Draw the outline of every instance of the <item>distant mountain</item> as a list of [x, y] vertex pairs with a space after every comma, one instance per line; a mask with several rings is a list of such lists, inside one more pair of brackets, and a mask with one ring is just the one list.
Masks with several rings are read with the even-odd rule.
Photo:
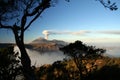
[[34, 44], [43, 43], [49, 43], [49, 41], [45, 39], [40, 37], [41, 38], [38, 38], [32, 41], [30, 44]]
[[36, 44], [41, 43], [54, 43], [62, 45], [67, 45], [68, 43], [64, 41], [60, 40], [54, 40], [56, 39], [52, 40], [46, 40], [46, 39], [39, 37], [41, 38], [38, 38], [32, 41], [30, 44], [34, 44], [38, 43]]
[[60, 45], [63, 46], [68, 45], [68, 43], [64, 41], [60, 40], [52, 40], [49, 42], [55, 43], [60, 46]]
[[61, 40], [47, 40], [43, 38], [39, 37], [41, 38], [38, 38], [34, 40], [30, 43], [25, 46], [29, 49], [31, 49], [45, 52], [46, 51], [54, 51], [59, 50], [59, 48], [67, 45], [68, 43]]

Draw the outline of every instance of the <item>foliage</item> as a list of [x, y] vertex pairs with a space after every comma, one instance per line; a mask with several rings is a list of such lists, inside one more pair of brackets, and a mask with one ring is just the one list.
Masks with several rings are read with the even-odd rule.
[[16, 44], [18, 47], [21, 53], [21, 64], [22, 62], [24, 76], [25, 76], [27, 80], [36, 80], [36, 78], [33, 70], [32, 69], [31, 65], [31, 61], [29, 57], [25, 48], [24, 41], [24, 34], [25, 32], [36, 19], [41, 15], [43, 11], [50, 7], [53, 2], [50, 2], [53, 0], [0, 0], [0, 28], [7, 29], [13, 30], [12, 31], [15, 37]]
[[[83, 65], [89, 63], [85, 60], [90, 59], [95, 59], [101, 57], [102, 57], [102, 53], [106, 52], [105, 51], [104, 49], [97, 48], [94, 46], [88, 46], [85, 44], [84, 44], [80, 41], [75, 41], [75, 43], [71, 43], [68, 45], [62, 48], [59, 49], [64, 52], [64, 53], [68, 55], [72, 58], [73, 58], [74, 61], [79, 71], [80, 77], [81, 79], [79, 80], [82, 80], [84, 76], [83, 75], [83, 71], [86, 71], [85, 73], [87, 73], [87, 71], [85, 65]], [[90, 66], [95, 67], [93, 66], [94, 64], [94, 63], [90, 63], [93, 64]]]
[[[77, 68], [73, 59], [64, 59], [64, 61], [57, 61], [50, 65], [51, 64], [47, 65], [47, 64], [42, 66], [39, 68], [37, 68], [36, 72], [39, 79], [40, 80], [77, 80], [81, 79], [79, 77], [79, 70]], [[96, 67], [97, 68], [93, 69], [95, 67], [90, 67], [92, 71], [88, 72], [89, 73], [84, 73], [84, 72], [83, 70], [84, 75], [84, 79], [82, 80], [119, 80], [120, 78], [119, 79], [120, 73], [120, 58], [116, 58], [102, 57], [101, 59], [97, 59], [96, 62], [95, 62], [95, 60], [89, 59], [87, 59], [88, 64], [92, 62], [96, 64], [97, 62]], [[98, 62], [99, 61], [101, 61], [101, 63], [97, 63]], [[84, 64], [84, 66], [87, 66], [87, 64]], [[109, 63], [111, 64], [108, 64]]]
[[13, 47], [8, 47], [10, 48], [1, 48], [0, 51], [0, 80], [16, 80], [17, 76], [19, 76], [21, 73], [21, 69], [20, 60], [16, 58], [18, 58], [18, 53], [14, 53], [13, 51]]
[[[0, 0], [0, 5], [1, 3], [0, 8], [1, 13], [0, 11], [0, 17], [1, 17], [0, 21], [12, 21], [10, 20], [14, 19], [14, 25], [16, 22], [16, 26], [17, 25], [21, 24], [21, 26], [24, 26], [26, 23], [26, 19], [27, 21], [28, 17], [34, 16], [33, 18], [37, 17], [35, 16], [39, 14], [40, 14], [43, 9], [51, 7], [50, 6], [50, 1], [52, 0]], [[24, 22], [24, 25], [23, 24]]]
[[63, 61], [57, 61], [55, 62], [51, 65], [45, 65], [41, 66], [37, 72], [37, 74], [40, 80], [74, 80], [72, 79], [78, 80], [79, 78], [78, 73], [77, 75], [78, 72], [75, 68], [71, 66], [72, 67], [69, 66], [68, 68], [67, 65], [68, 65], [66, 61], [62, 62]]
[[110, 0], [96, 0], [98, 1], [106, 8], [107, 8], [113, 11], [113, 10], [117, 10], [118, 8], [115, 2], [111, 3], [113, 2]]
[[77, 57], [82, 58], [80, 57], [91, 58], [96, 58], [98, 56], [102, 56], [102, 52], [103, 54], [106, 50], [98, 48], [97, 48], [94, 46], [88, 46], [82, 42], [80, 41], [75, 41], [74, 43], [70, 43], [70, 44], [62, 48], [59, 49], [64, 52], [66, 54], [67, 54], [72, 57]]

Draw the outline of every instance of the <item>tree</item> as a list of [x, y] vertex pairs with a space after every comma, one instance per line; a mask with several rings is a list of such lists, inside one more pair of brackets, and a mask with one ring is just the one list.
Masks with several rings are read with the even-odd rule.
[[21, 69], [20, 60], [18, 58], [18, 53], [14, 53], [13, 49], [15, 49], [13, 47], [9, 47], [7, 48], [1, 48], [0, 51], [0, 80], [16, 80], [17, 76], [20, 76], [18, 75], [22, 74], [21, 71], [22, 67]]
[[[2, 28], [12, 30], [13, 34], [14, 34], [16, 43], [21, 53], [21, 62], [23, 66], [23, 70], [24, 76], [25, 76], [27, 80], [35, 80], [35, 76], [33, 71], [31, 67], [31, 61], [25, 49], [24, 42], [24, 34], [25, 32], [31, 25], [42, 13], [44, 11], [48, 8], [49, 8], [55, 3], [56, 3], [57, 0], [0, 0], [0, 28]], [[99, 0], [105, 7], [108, 6], [107, 8], [109, 8], [114, 7], [115, 7], [116, 10], [116, 8], [115, 4], [113, 4], [111, 5], [111, 4], [109, 1], [109, 5], [106, 5], [103, 0]], [[64, 0], [69, 2], [71, 0]], [[110, 7], [110, 5], [112, 6]]]
[[112, 4], [111, 0], [96, 0], [98, 1], [106, 8], [107, 8], [113, 11], [113, 10], [117, 10], [118, 8], [115, 2], [113, 3]]
[[21, 64], [22, 62], [24, 76], [25, 76], [27, 80], [35, 80], [35, 76], [33, 71], [31, 67], [31, 61], [25, 49], [24, 42], [24, 33], [36, 19], [40, 16], [43, 11], [51, 6], [51, 1], [53, 0], [0, 0], [0, 28], [8, 29], [12, 30], [15, 37], [15, 40], [17, 45], [20, 50], [21, 54]]
[[83, 74], [82, 73], [84, 68], [83, 64], [83, 60], [90, 59], [94, 59], [100, 57], [102, 57], [102, 53], [106, 52], [105, 51], [104, 49], [96, 48], [93, 46], [88, 46], [85, 44], [84, 44], [80, 41], [75, 41], [75, 43], [71, 43], [68, 45], [62, 48], [59, 49], [62, 51], [73, 59], [79, 71], [80, 75], [80, 80], [83, 80]]

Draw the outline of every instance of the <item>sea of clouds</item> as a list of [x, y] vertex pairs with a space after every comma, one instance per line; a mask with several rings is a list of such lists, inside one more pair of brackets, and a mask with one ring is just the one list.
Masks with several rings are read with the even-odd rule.
[[[42, 53], [34, 50], [26, 49], [30, 58], [32, 62], [31, 61], [32, 65], [36, 66], [40, 66], [44, 64], [51, 64], [56, 61], [61, 60], [62, 60], [67, 57], [67, 56], [63, 54], [64, 53], [60, 51], [54, 52], [48, 52]], [[100, 45], [96, 44], [97, 46], [97, 47], [106, 49], [106, 51], [105, 55], [112, 57], [120, 57], [120, 46], [119, 45], [115, 45], [115, 44], [110, 46], [110, 43], [109, 45], [105, 44], [107, 45]], [[16, 48], [15, 46], [15, 51], [19, 51], [17, 46]]]

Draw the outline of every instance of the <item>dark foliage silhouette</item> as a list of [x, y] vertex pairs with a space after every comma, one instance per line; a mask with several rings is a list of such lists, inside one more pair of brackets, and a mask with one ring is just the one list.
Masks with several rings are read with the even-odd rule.
[[[70, 43], [70, 44], [62, 48], [59, 49], [64, 52], [66, 54], [72, 58], [73, 58], [74, 61], [79, 71], [80, 76], [80, 80], [83, 80], [84, 78], [84, 76], [82, 72], [85, 71], [87, 71], [85, 65], [84, 66], [83, 63], [86, 64], [84, 62], [86, 61], [84, 60], [90, 59], [94, 59], [101, 58], [103, 53], [106, 51], [103, 49], [97, 48], [94, 46], [87, 46], [86, 44], [82, 44], [84, 43], [80, 41], [75, 41], [74, 43]], [[94, 63], [91, 65], [94, 66]]]
[[27, 80], [36, 80], [36, 78], [33, 70], [31, 66], [31, 61], [26, 51], [24, 43], [24, 33], [36, 19], [40, 16], [43, 11], [50, 7], [52, 3], [51, 4], [51, 0], [0, 0], [0, 28], [2, 28], [12, 30], [13, 34], [14, 34], [16, 43], [21, 53], [21, 64], [22, 62], [24, 76], [25, 76]]
[[117, 65], [112, 65], [110, 66], [104, 66], [99, 70], [97, 70], [91, 73], [90, 76], [87, 77], [86, 80], [89, 80], [87, 79], [92, 80], [119, 80], [120, 78], [120, 67]]
[[[73, 60], [65, 60], [63, 61], [57, 61], [55, 62], [51, 65], [44, 65], [40, 67], [37, 73], [37, 74], [39, 78], [39, 80], [80, 80], [78, 73], [79, 74], [78, 68], [77, 70], [75, 66], [71, 66], [74, 64], [70, 62]], [[119, 80], [120, 78], [119, 79], [120, 73], [120, 65], [118, 60], [120, 60], [120, 57], [119, 59], [117, 58], [111, 59], [113, 58], [104, 57], [100, 59], [104, 62], [101, 62], [105, 64], [96, 65], [97, 69], [96, 67], [93, 71], [88, 72], [90, 73], [84, 74], [84, 76], [83, 80]], [[91, 59], [87, 60], [91, 62]], [[112, 64], [111, 62], [112, 59]], [[85, 63], [84, 65], [86, 65]], [[68, 66], [69, 64], [69, 68]], [[114, 61], [116, 62], [113, 62]], [[108, 64], [109, 63], [111, 64]], [[101, 68], [98, 68], [99, 67]]]
[[98, 1], [106, 8], [107, 8], [113, 11], [118, 9], [118, 8], [115, 2], [112, 3], [111, 0], [96, 0]]
[[80, 73], [73, 68], [75, 67], [71, 68], [67, 68], [66, 66], [67, 66], [66, 60], [65, 62], [63, 61], [58, 61], [54, 62], [52, 65], [45, 65], [41, 66], [37, 73], [37, 77], [38, 76], [40, 80], [79, 80], [79, 78], [78, 75], [79, 77], [78, 73]]
[[18, 53], [14, 53], [13, 51], [13, 47], [9, 47], [7, 48], [1, 48], [0, 51], [0, 80], [16, 80], [17, 76], [21, 75], [22, 73], [21, 72], [22, 68], [20, 64], [20, 60], [16, 58], [18, 58]]

